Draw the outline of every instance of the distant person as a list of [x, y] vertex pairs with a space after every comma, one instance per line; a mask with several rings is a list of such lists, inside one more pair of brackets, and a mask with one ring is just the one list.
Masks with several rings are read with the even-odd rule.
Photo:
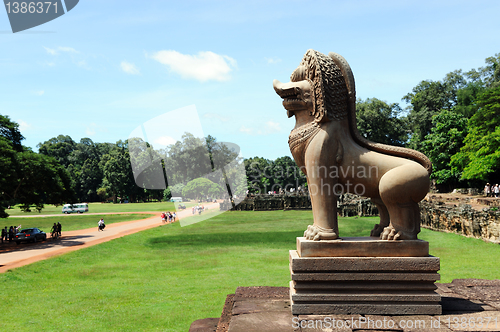
[[176, 212], [173, 212], [172, 218], [173, 216], [173, 222], [175, 222], [177, 217]]
[[2, 229], [1, 234], [1, 239], [3, 245], [4, 242], [4, 237], [6, 241], [7, 233], [7, 227], [6, 227]]
[[62, 225], [60, 223], [59, 221], [57, 224], [57, 232], [60, 237], [62, 235], [61, 231], [62, 229]]
[[98, 223], [98, 231], [103, 231], [105, 227], [105, 224], [103, 218], [101, 218]]
[[493, 189], [493, 192], [496, 198], [498, 198], [500, 193], [500, 188], [498, 184], [496, 184]]
[[161, 213], [161, 217], [163, 224], [165, 222], [165, 218], [166, 216], [165, 212], [163, 212]]
[[57, 225], [58, 224], [54, 223], [51, 229], [51, 235], [53, 238], [55, 234], [57, 237], [58, 233], [57, 229]]
[[13, 239], [15, 234], [14, 227], [12, 226], [10, 226], [9, 231], [9, 241], [10, 243]]
[[489, 197], [491, 192], [491, 188], [489, 183], [488, 182], [485, 186], [484, 191], [486, 197]]

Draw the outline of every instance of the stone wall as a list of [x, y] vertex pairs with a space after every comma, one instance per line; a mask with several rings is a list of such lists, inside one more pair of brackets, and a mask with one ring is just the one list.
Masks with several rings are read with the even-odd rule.
[[338, 214], [343, 217], [358, 216], [378, 216], [378, 210], [375, 204], [372, 203], [370, 199], [351, 194], [344, 194], [339, 196], [338, 203], [337, 201]]
[[484, 240], [496, 243], [500, 243], [500, 211], [489, 208], [484, 208], [480, 211], [472, 209], [471, 205], [467, 204], [461, 204], [457, 206], [453, 206], [447, 205], [442, 202], [433, 202], [423, 201], [419, 203], [421, 216], [421, 226], [429, 229], [448, 232], [451, 232], [470, 237], [480, 238]]
[[242, 211], [259, 211], [282, 210], [296, 210], [311, 209], [311, 203], [309, 195], [302, 195], [284, 194], [282, 195], [252, 195], [247, 197], [233, 209], [230, 202], [228, 201], [220, 203], [220, 210], [223, 211], [229, 210]]

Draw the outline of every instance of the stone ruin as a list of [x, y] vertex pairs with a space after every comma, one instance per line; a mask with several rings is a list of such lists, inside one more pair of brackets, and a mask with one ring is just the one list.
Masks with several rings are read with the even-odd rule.
[[500, 199], [493, 199], [469, 197], [464, 198], [460, 197], [449, 197], [444, 199], [431, 194], [427, 199], [419, 203], [421, 218], [421, 226], [430, 229], [440, 231], [456, 233], [465, 236], [479, 238], [483, 240], [495, 243], [500, 243], [500, 213], [498, 207], [500, 203]]
[[236, 211], [260, 211], [283, 210], [304, 210], [311, 209], [311, 201], [309, 195], [305, 194], [300, 195], [288, 194], [267, 195], [261, 194], [263, 195], [248, 195], [246, 198], [233, 208], [231, 202], [227, 200], [221, 203], [219, 207], [221, 211], [225, 211], [229, 210]]

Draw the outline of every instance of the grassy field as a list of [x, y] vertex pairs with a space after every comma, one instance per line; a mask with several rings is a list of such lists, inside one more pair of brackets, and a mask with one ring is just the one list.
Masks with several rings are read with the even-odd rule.
[[[228, 212], [189, 226], [181, 227], [179, 223], [165, 225], [6, 272], [0, 275], [1, 288], [9, 291], [0, 300], [0, 310], [4, 317], [17, 317], [2, 320], [3, 330], [49, 331], [187, 331], [192, 321], [202, 318], [220, 316], [226, 295], [234, 292], [237, 286], [287, 286], [290, 279], [288, 267], [288, 250], [295, 249], [295, 240], [312, 221], [312, 211], [275, 211], [271, 212]], [[420, 238], [430, 241], [431, 254], [441, 257], [441, 274], [443, 283], [457, 278], [499, 279], [497, 260], [500, 254], [500, 246], [451, 234], [433, 232], [423, 229]], [[366, 236], [379, 218], [340, 218], [341, 236]]]
[[[168, 202], [159, 202], [137, 203], [116, 204], [110, 203], [88, 203], [89, 207], [88, 213], [97, 213], [120, 212], [134, 212], [157, 211], [159, 212], [174, 211], [175, 209], [174, 203]], [[62, 206], [46, 205], [40, 214], [33, 207], [31, 212], [24, 212], [20, 210], [19, 206], [15, 206], [11, 209], [5, 211], [11, 216], [24, 216], [47, 215], [62, 215]], [[181, 203], [189, 207], [198, 204], [194, 202], [189, 202], [187, 203]]]
[[154, 215], [148, 214], [142, 214], [137, 214], [95, 215], [75, 214], [77, 215], [61, 215], [46, 217], [40, 217], [34, 218], [32, 217], [18, 218], [0, 219], [0, 228], [22, 225], [22, 228], [36, 227], [49, 234], [54, 223], [60, 222], [62, 226], [62, 231], [67, 231], [85, 229], [95, 227], [97, 228], [97, 222], [103, 217], [106, 224], [136, 220], [145, 219]]

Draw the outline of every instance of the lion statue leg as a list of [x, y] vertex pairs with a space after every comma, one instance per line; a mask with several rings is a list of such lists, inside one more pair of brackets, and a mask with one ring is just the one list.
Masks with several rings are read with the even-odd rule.
[[386, 206], [384, 205], [383, 201], [379, 198], [372, 198], [371, 201], [376, 205], [379, 212], [380, 219], [380, 223], [375, 225], [370, 234], [370, 236], [377, 237], [381, 236], [380, 235], [384, 230], [384, 228], [388, 227], [390, 222], [389, 213]]
[[335, 186], [338, 182], [338, 178], [329, 176], [330, 154], [324, 151], [324, 149], [329, 149], [332, 145], [333, 138], [325, 131], [321, 131], [316, 136], [308, 147], [305, 154], [305, 168], [312, 207], [314, 220], [314, 225], [309, 225], [303, 236], [307, 239], [316, 241], [323, 240], [333, 240], [338, 238], [337, 200], [337, 196], [334, 191]]
[[424, 198], [429, 189], [430, 183], [427, 170], [420, 165], [415, 163], [409, 163], [395, 168], [384, 174], [380, 180], [379, 187], [381, 199], [387, 208], [390, 218], [389, 226], [386, 226], [380, 236], [384, 240], [404, 240], [417, 239], [417, 235], [420, 231], [420, 214], [418, 202]]

